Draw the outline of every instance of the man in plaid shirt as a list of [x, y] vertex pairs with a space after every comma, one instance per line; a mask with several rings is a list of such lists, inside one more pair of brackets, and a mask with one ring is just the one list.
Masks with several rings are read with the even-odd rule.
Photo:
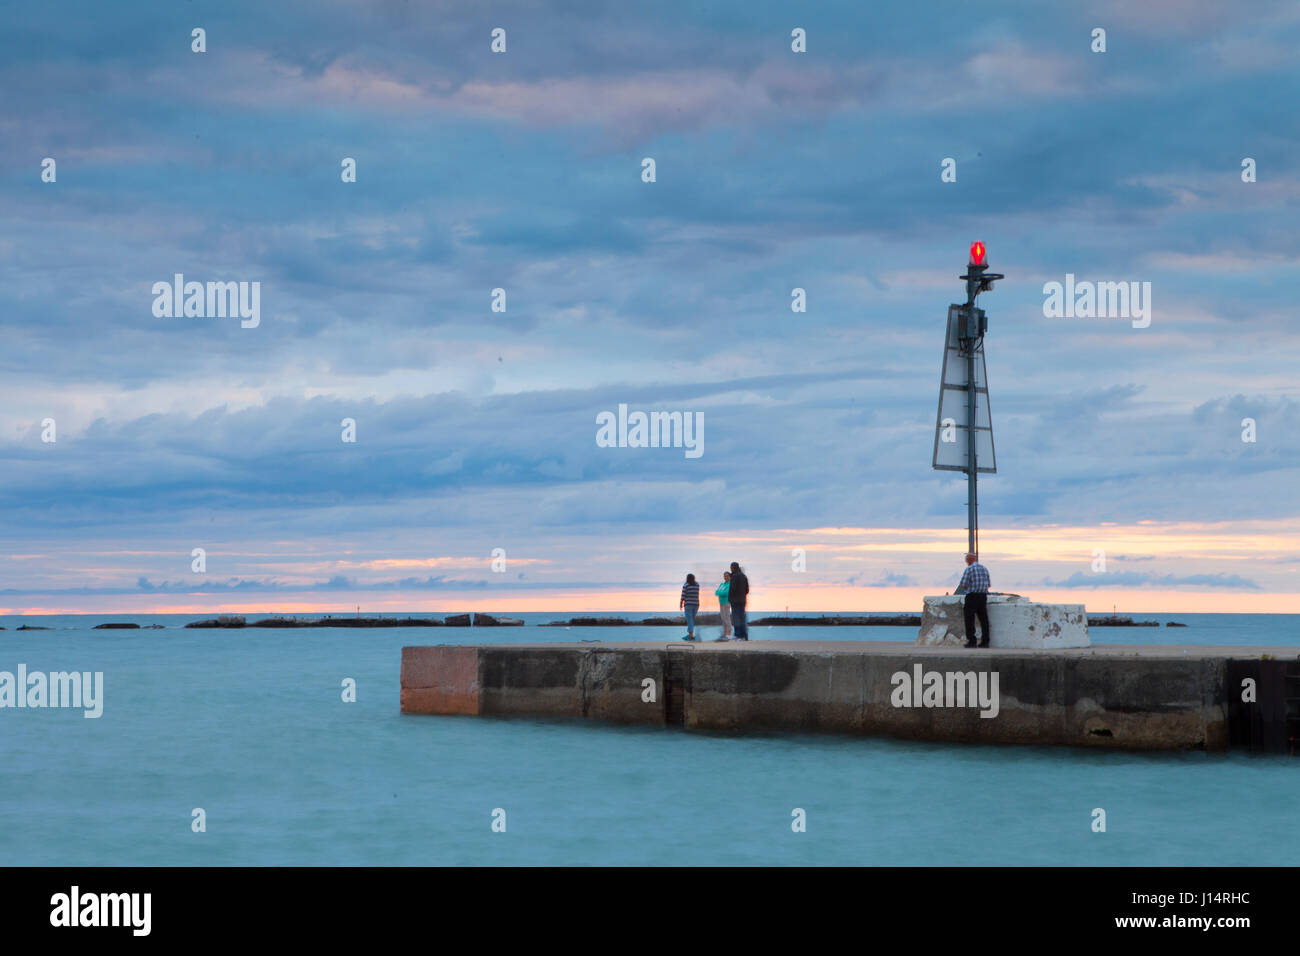
[[990, 578], [987, 569], [979, 563], [975, 554], [967, 553], [965, 559], [967, 566], [955, 593], [966, 595], [963, 610], [965, 629], [967, 639], [964, 646], [970, 648], [977, 646], [975, 639], [975, 622], [977, 616], [980, 625], [982, 638], [978, 647], [988, 647], [990, 631], [987, 609], [987, 597], [990, 586]]

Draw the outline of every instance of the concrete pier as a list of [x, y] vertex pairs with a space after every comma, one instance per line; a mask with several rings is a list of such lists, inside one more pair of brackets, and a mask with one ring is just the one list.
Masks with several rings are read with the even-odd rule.
[[582, 643], [418, 646], [402, 649], [401, 704], [402, 713], [569, 717], [725, 731], [774, 730], [878, 735], [927, 740], [1079, 746], [1143, 750], [1228, 749], [1294, 751], [1300, 719], [1288, 697], [1299, 697], [1300, 667], [1296, 647], [1225, 647], [1154, 645], [1107, 645], [1061, 650], [971, 649], [871, 641], [766, 641], [741, 644]]

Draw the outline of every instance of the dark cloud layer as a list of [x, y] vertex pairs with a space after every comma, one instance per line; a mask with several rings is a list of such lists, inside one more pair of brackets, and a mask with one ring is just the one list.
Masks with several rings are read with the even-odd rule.
[[[958, 295], [966, 243], [982, 237], [1007, 280], [986, 298], [999, 468], [980, 498], [990, 522], [1222, 521], [1296, 516], [1300, 414], [1295, 378], [1300, 136], [1295, 8], [1276, 2], [1225, 9], [1193, 0], [1058, 8], [1025, 1], [971, 14], [969, 5], [752, 4], [464, 3], [83, 3], [6, 8], [0, 32], [0, 323], [3, 327], [0, 498], [12, 547], [89, 537], [170, 544], [208, 526], [252, 549], [277, 534], [315, 537], [416, 526], [606, 535], [707, 527], [952, 526], [964, 523], [964, 486], [929, 469], [944, 307]], [[704, 454], [596, 447], [595, 416], [618, 405], [704, 413]], [[260, 281], [262, 322], [154, 317], [150, 287], [180, 271], [191, 279]], [[1043, 317], [1043, 284], [1065, 278], [1152, 282], [1153, 323]], [[1112, 573], [1111, 586], [1254, 589], [1248, 576]], [[123, 559], [120, 586], [169, 590]], [[878, 570], [853, 583], [902, 586], [914, 577]], [[509, 53], [489, 53], [489, 30], [506, 27]], [[1109, 52], [1090, 53], [1090, 30], [1107, 25]], [[227, 587], [275, 587], [274, 578], [248, 574]], [[441, 586], [437, 577], [386, 579], [412, 589]], [[789, 51], [794, 26], [808, 30], [808, 54]], [[58, 159], [58, 183], [39, 181], [43, 157]], [[208, 53], [190, 52], [192, 27], [207, 29]], [[358, 182], [339, 182], [342, 158], [358, 160]], [[340, 442], [341, 419], [357, 420], [358, 442]], [[957, 159], [957, 183], [939, 181], [943, 158]], [[1258, 182], [1241, 182], [1242, 158], [1258, 161]], [[322, 577], [313, 589], [378, 585]], [[641, 182], [642, 158], [656, 159], [658, 182]], [[808, 312], [789, 310], [794, 287], [807, 291]], [[58, 442], [42, 443], [45, 417], [58, 421]], [[505, 313], [489, 308], [496, 287], [509, 295]]]

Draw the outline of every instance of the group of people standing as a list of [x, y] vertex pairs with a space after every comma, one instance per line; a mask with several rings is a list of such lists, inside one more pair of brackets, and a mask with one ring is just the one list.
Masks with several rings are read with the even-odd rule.
[[[976, 554], [969, 553], [964, 557], [967, 566], [955, 593], [965, 595], [963, 611], [967, 648], [990, 646], [990, 629], [987, 608], [987, 600], [990, 588], [990, 578], [987, 569], [979, 563]], [[723, 573], [723, 580], [714, 591], [719, 603], [723, 633], [716, 641], [749, 640], [746, 619], [746, 605], [749, 592], [749, 583], [747, 577], [737, 562], [732, 562], [729, 571]], [[687, 633], [681, 640], [695, 641], [696, 618], [698, 613], [700, 586], [694, 574], [689, 573], [682, 588], [679, 606], [684, 611]], [[976, 623], [978, 619], [981, 641], [976, 642]]]
[[[715, 595], [718, 599], [723, 632], [717, 641], [741, 640], [749, 641], [746, 619], [746, 605], [749, 592], [749, 582], [738, 562], [731, 562], [730, 571], [723, 572], [722, 581], [715, 590]], [[684, 610], [687, 633], [682, 639], [689, 641], [699, 640], [695, 635], [695, 622], [698, 611], [700, 586], [693, 573], [688, 575], [682, 589], [679, 607]]]

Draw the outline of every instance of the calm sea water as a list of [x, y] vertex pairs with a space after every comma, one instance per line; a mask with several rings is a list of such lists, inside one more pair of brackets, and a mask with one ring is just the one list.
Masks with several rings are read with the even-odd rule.
[[[530, 614], [525, 629], [181, 630], [196, 615], [0, 618], [0, 669], [104, 671], [105, 713], [95, 721], [70, 710], [0, 710], [0, 862], [7, 865], [664, 864], [1046, 864], [1293, 865], [1300, 861], [1300, 834], [1295, 826], [1300, 760], [1197, 754], [1148, 756], [1048, 748], [966, 746], [802, 735], [733, 736], [566, 721], [405, 716], [398, 711], [400, 647], [418, 643], [674, 639], [672, 628], [563, 629], [534, 626], [562, 615]], [[1094, 629], [1097, 643], [1300, 644], [1300, 615], [1185, 615], [1169, 615], [1189, 628]], [[911, 628], [759, 628], [753, 638], [915, 640]], [[113, 619], [166, 624], [165, 630], [93, 631], [92, 625]], [[1108, 833], [1091, 833], [1091, 811], [1100, 806], [1108, 814]], [[340, 683], [350, 676], [357, 684], [357, 703], [343, 703]], [[807, 833], [791, 832], [792, 809], [807, 811]], [[192, 809], [206, 811], [207, 832], [191, 832]], [[491, 832], [495, 808], [506, 810], [506, 833]], [[18, 623], [47, 625], [50, 631], [15, 632]]]

